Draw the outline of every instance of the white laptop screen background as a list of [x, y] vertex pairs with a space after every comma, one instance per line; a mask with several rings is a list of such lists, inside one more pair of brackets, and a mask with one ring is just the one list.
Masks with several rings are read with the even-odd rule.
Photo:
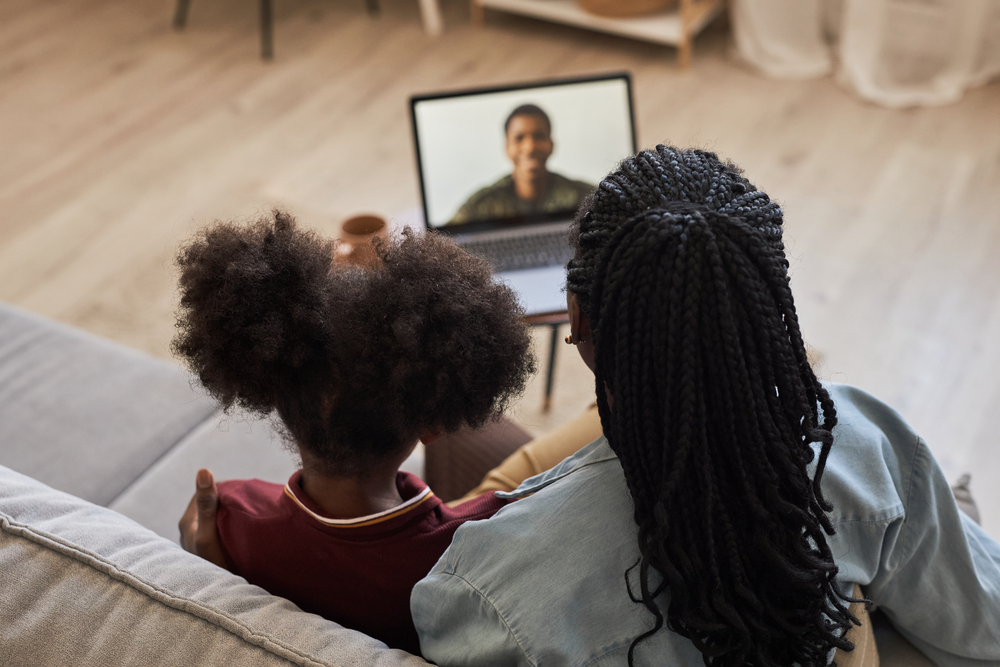
[[596, 184], [622, 159], [633, 153], [633, 134], [631, 104], [627, 81], [623, 79], [609, 79], [523, 89], [488, 92], [475, 95], [422, 100], [413, 107], [418, 136], [427, 220], [434, 227], [444, 226], [471, 194], [510, 173], [512, 165], [506, 155], [504, 124], [511, 111], [521, 104], [536, 104], [550, 116], [554, 150], [547, 164], [548, 168], [569, 178]]

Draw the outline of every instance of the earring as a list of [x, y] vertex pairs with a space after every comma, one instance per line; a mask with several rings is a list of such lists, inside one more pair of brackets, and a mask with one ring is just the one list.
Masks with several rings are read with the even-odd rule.
[[566, 344], [570, 345], [574, 344], [574, 340], [572, 336], [573, 335], [567, 335], [564, 340]]

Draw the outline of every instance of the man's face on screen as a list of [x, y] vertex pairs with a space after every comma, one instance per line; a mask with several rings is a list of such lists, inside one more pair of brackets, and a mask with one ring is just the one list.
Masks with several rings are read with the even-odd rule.
[[514, 166], [515, 181], [518, 177], [537, 178], [546, 172], [546, 162], [553, 152], [553, 145], [548, 124], [544, 118], [536, 115], [517, 115], [512, 118], [507, 130], [506, 141], [507, 154]]

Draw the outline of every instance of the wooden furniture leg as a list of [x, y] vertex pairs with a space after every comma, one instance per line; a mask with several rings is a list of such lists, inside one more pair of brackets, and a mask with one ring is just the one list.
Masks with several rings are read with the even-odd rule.
[[484, 18], [485, 11], [482, 5], [481, 5], [475, 0], [470, 0], [470, 21], [473, 26], [481, 28], [484, 24], [485, 19]]
[[554, 313], [526, 316], [523, 321], [532, 326], [540, 326], [544, 325], [550, 327], [550, 336], [545, 391], [542, 408], [543, 412], [549, 412], [551, 405], [551, 397], [553, 389], [555, 362], [558, 346], [560, 326], [569, 322], [568, 313], [564, 311]]
[[273, 23], [272, 0], [260, 0], [261, 40], [261, 55], [262, 59], [267, 60], [273, 59]]
[[681, 69], [686, 69], [690, 66], [692, 59], [694, 37], [699, 27], [705, 25], [710, 15], [718, 10], [723, 0], [681, 0], [680, 8], [682, 27], [682, 41], [679, 46], [678, 59], [678, 64]]
[[182, 30], [186, 24], [186, 20], [190, 4], [190, 0], [178, 0], [173, 21], [173, 27], [177, 30]]
[[549, 324], [551, 330], [549, 354], [547, 368], [546, 383], [542, 411], [546, 413], [550, 411], [551, 407], [551, 400], [554, 378], [554, 372], [558, 343], [560, 324], [558, 323]]
[[678, 46], [677, 63], [679, 69], [683, 71], [689, 69], [692, 57], [692, 41], [690, 35], [685, 35], [682, 40], [681, 44]]
[[430, 35], [437, 36], [443, 32], [444, 24], [438, 0], [419, 0], [422, 20], [425, 32]]
[[693, 4], [694, 0], [681, 0], [680, 7], [682, 30], [682, 37], [680, 45], [678, 47], [678, 67], [682, 70], [687, 70], [690, 65], [692, 56], [693, 10]]

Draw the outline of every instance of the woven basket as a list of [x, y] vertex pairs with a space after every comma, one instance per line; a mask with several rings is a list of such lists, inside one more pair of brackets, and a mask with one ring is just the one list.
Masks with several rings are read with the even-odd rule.
[[613, 18], [624, 18], [644, 15], [670, 9], [676, 6], [678, 0], [577, 0], [582, 9], [588, 12], [599, 16]]

